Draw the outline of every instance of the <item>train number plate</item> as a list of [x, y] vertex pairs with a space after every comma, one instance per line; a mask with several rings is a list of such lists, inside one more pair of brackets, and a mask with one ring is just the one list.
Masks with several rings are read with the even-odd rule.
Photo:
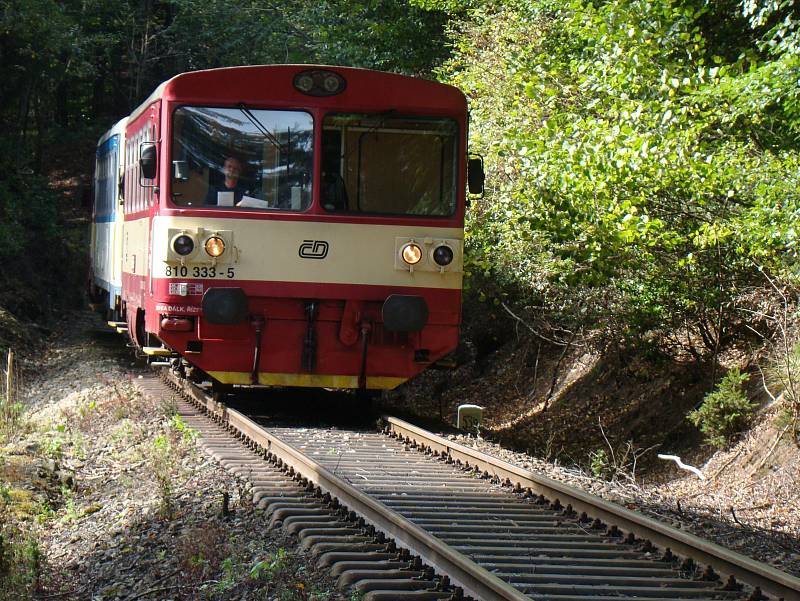
[[231, 267], [197, 266], [182, 266], [178, 265], [174, 266], [168, 265], [165, 268], [165, 277], [182, 277], [205, 278], [220, 278], [233, 279], [235, 276], [235, 269]]

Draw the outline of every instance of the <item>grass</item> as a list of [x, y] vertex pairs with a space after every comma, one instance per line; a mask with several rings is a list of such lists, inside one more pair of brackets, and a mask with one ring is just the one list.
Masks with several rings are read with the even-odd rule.
[[[31, 600], [38, 587], [42, 572], [43, 556], [37, 539], [31, 530], [31, 523], [46, 520], [52, 513], [48, 505], [37, 501], [30, 491], [14, 487], [5, 479], [16, 474], [19, 468], [16, 464], [9, 464], [4, 456], [0, 454], [0, 547], [0, 599]], [[18, 437], [28, 429], [23, 405], [19, 400], [19, 380], [13, 363], [9, 358], [10, 350], [0, 372], [0, 444]]]
[[24, 523], [17, 519], [16, 512], [20, 511], [18, 491], [12, 489], [4, 483], [0, 483], [0, 599], [31, 599], [38, 587], [42, 571], [43, 557], [37, 540]]
[[282, 601], [322, 601], [331, 598], [331, 592], [310, 582], [301, 557], [291, 550], [270, 542], [268, 538], [248, 541], [230, 536], [224, 524], [216, 520], [205, 520], [186, 529], [175, 542], [174, 551], [186, 583], [194, 593], [193, 599], [274, 599]]
[[159, 499], [158, 513], [161, 518], [166, 520], [174, 518], [176, 509], [173, 498], [174, 484], [173, 467], [179, 463], [175, 458], [175, 449], [171, 437], [167, 434], [163, 434], [156, 437], [148, 448], [147, 453], [148, 468], [157, 488]]

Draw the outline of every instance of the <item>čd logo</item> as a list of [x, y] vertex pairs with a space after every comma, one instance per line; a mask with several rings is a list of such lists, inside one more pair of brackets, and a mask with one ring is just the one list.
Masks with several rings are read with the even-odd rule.
[[323, 259], [327, 256], [329, 248], [329, 244], [327, 241], [317, 240], [304, 240], [299, 249], [299, 255], [301, 258], [312, 259]]

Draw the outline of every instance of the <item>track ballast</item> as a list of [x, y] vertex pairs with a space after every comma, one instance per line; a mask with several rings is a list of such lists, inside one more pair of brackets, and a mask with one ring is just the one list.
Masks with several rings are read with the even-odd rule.
[[[800, 599], [800, 579], [572, 488], [456, 444], [397, 419], [386, 418], [384, 432], [264, 426], [219, 403], [195, 385], [174, 378], [169, 380], [196, 409], [183, 408], [188, 422], [200, 432], [210, 453], [226, 467], [251, 481], [254, 502], [301, 539], [339, 579], [339, 585], [360, 590], [366, 599], [459, 599], [466, 595], [481, 599], [551, 599], [561, 601], [615, 601], [626, 598], [646, 601], [785, 598]], [[211, 431], [198, 410], [208, 414], [218, 423]], [[247, 444], [220, 438], [227, 430]]]

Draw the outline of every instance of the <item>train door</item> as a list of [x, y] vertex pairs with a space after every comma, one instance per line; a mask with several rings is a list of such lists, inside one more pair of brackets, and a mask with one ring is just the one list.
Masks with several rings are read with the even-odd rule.
[[[148, 314], [146, 331], [157, 331], [157, 314], [155, 310], [153, 298], [153, 251], [152, 246], [154, 238], [153, 229], [155, 221], [154, 217], [158, 214], [160, 190], [167, 189], [166, 185], [158, 185], [159, 179], [168, 177], [169, 173], [160, 173], [163, 169], [158, 169], [154, 179], [155, 187], [151, 188], [147, 200], [148, 221], [147, 232], [147, 255], [146, 259], [147, 299]], [[160, 132], [160, 104], [155, 104], [152, 109], [148, 128], [150, 141], [155, 143], [157, 165], [162, 162], [162, 148]]]
[[137, 346], [145, 346], [147, 342], [145, 318], [148, 301], [150, 297], [151, 275], [150, 263], [151, 225], [159, 173], [149, 173], [146, 164], [151, 156], [158, 157], [158, 122], [160, 101], [156, 101], [131, 120], [127, 131], [125, 161], [126, 166], [125, 185], [125, 220], [123, 232], [123, 298], [125, 302], [129, 332]]

